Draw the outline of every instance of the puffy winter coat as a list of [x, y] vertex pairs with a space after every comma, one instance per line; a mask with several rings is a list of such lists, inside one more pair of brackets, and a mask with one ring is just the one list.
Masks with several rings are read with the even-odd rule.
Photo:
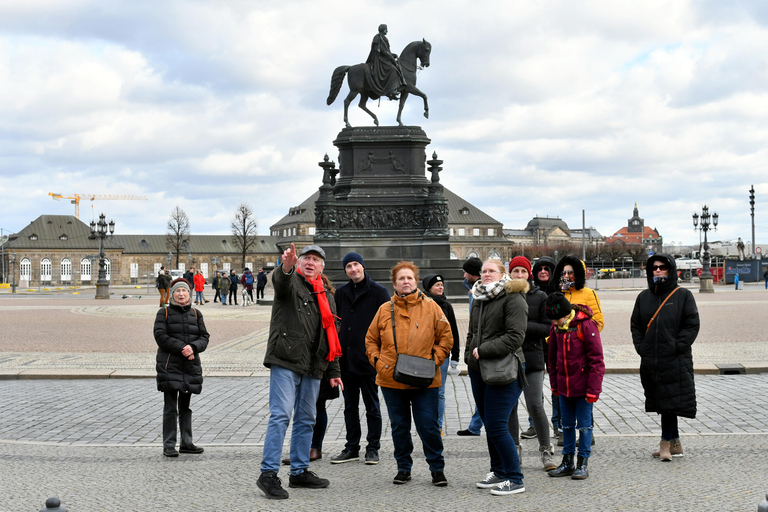
[[[171, 305], [167, 308], [161, 308], [157, 313], [154, 325], [154, 335], [158, 348], [156, 359], [157, 383], [157, 391], [178, 391], [199, 394], [202, 388], [203, 376], [199, 353], [206, 350], [209, 340], [209, 334], [205, 326], [202, 313], [196, 310], [189, 305], [184, 306]], [[187, 345], [191, 346], [194, 353], [194, 359], [190, 360], [182, 354], [182, 350]]]
[[479, 364], [473, 353], [474, 348], [478, 348], [480, 358], [492, 359], [505, 357], [509, 353], [514, 353], [520, 362], [524, 361], [522, 347], [527, 326], [528, 308], [524, 295], [529, 289], [528, 282], [523, 280], [511, 280], [506, 283], [502, 294], [490, 300], [483, 300], [475, 299], [472, 306], [465, 350], [464, 360], [468, 367], [480, 373]]
[[205, 281], [205, 277], [201, 274], [195, 274], [194, 279], [194, 291], [199, 292], [204, 291]]
[[398, 353], [433, 359], [437, 367], [435, 377], [429, 388], [440, 387], [442, 382], [439, 368], [448, 356], [453, 344], [453, 339], [449, 323], [439, 306], [418, 290], [404, 297], [393, 296], [397, 344], [395, 351], [392, 322], [391, 303], [387, 302], [381, 305], [368, 330], [366, 337], [366, 348], [369, 361], [377, 370], [376, 384], [383, 387], [399, 389], [417, 389], [395, 381], [393, 375]]
[[[658, 254], [650, 257], [646, 265], [649, 288], [638, 295], [631, 318], [631, 329], [634, 346], [641, 358], [640, 375], [645, 394], [645, 408], [647, 412], [670, 413], [689, 418], [696, 417], [696, 401], [691, 347], [697, 336], [700, 327], [697, 307], [693, 295], [688, 289], [680, 288], [664, 305], [648, 328], [648, 323], [664, 301], [678, 285], [675, 259], [665, 254]], [[650, 269], [654, 261], [665, 262], [670, 268], [668, 280], [657, 284], [653, 282], [653, 273]]]
[[365, 274], [365, 278], [359, 283], [355, 283], [351, 280], [339, 287], [334, 295], [337, 314], [341, 317], [340, 328], [338, 332], [342, 350], [342, 355], [339, 361], [342, 376], [351, 375], [372, 377], [376, 375], [376, 370], [369, 362], [366, 352], [365, 338], [372, 321], [382, 304], [390, 302], [389, 292], [382, 286]]
[[[284, 273], [281, 266], [271, 272], [273, 286], [275, 293], [271, 316], [269, 337], [264, 361], [264, 365], [268, 367], [275, 365], [288, 369], [300, 375], [309, 375], [315, 378], [322, 378], [324, 374], [328, 379], [340, 377], [338, 361], [329, 362], [326, 358], [330, 352], [325, 329], [322, 326], [320, 309], [312, 285], [294, 268], [290, 274]], [[326, 295], [331, 311], [335, 315], [335, 301], [330, 291], [326, 289]]]
[[580, 304], [588, 306], [592, 313], [592, 320], [597, 324], [599, 331], [602, 331], [604, 326], [604, 319], [599, 299], [595, 291], [585, 286], [586, 282], [586, 265], [579, 258], [569, 255], [562, 258], [558, 263], [555, 269], [554, 274], [550, 279], [550, 285], [548, 293], [560, 290], [560, 280], [563, 269], [565, 265], [571, 265], [574, 270], [574, 286], [562, 291], [568, 301], [572, 304]]
[[540, 290], [538, 286], [529, 282], [529, 289], [525, 296], [525, 298], [528, 308], [528, 314], [527, 325], [524, 342], [522, 347], [525, 359], [525, 369], [526, 373], [545, 370], [546, 357], [545, 348], [547, 345], [545, 340], [549, 333], [551, 322], [546, 316], [546, 306], [547, 294]]
[[599, 330], [592, 318], [592, 313], [586, 305], [572, 304], [575, 313], [566, 330], [560, 329], [553, 323], [550, 329], [548, 356], [548, 368], [551, 389], [554, 394], [570, 397], [599, 396], [602, 390], [602, 383], [605, 372], [603, 353]]
[[219, 288], [222, 295], [226, 295], [228, 293], [230, 286], [230, 281], [229, 277], [225, 274], [219, 280]]

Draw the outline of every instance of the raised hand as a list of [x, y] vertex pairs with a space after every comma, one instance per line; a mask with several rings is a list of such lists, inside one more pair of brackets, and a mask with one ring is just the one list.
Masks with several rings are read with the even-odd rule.
[[282, 259], [282, 267], [283, 271], [287, 273], [291, 272], [294, 267], [298, 261], [298, 257], [296, 251], [294, 243], [291, 243], [290, 248], [286, 249], [283, 254]]

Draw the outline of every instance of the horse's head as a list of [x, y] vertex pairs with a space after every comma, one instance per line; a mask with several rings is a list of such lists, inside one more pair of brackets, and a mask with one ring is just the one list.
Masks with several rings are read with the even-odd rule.
[[429, 67], [430, 63], [431, 45], [432, 44], [423, 39], [421, 43], [418, 48], [417, 55], [423, 67]]

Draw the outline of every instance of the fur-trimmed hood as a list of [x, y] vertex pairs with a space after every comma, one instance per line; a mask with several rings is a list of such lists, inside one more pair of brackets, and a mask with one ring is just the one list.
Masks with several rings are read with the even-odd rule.
[[526, 294], [530, 289], [528, 281], [523, 279], [512, 279], [504, 284], [504, 289], [507, 294], [515, 293], [519, 293]]
[[574, 281], [576, 290], [580, 290], [584, 288], [586, 283], [586, 266], [584, 262], [574, 255], [566, 255], [558, 262], [553, 275], [550, 279], [550, 285], [548, 291], [551, 293], [560, 289], [560, 280], [564, 266], [567, 265], [571, 265], [574, 270]]

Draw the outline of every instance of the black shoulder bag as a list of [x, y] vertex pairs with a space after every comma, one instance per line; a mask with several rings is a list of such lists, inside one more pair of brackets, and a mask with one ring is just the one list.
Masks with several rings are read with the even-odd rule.
[[396, 353], [396, 362], [393, 374], [393, 379], [397, 382], [415, 387], [425, 388], [429, 387], [432, 383], [436, 374], [436, 365], [433, 359], [429, 359], [421, 357], [398, 353], [397, 346], [395, 328], [395, 323], [394, 302], [390, 301], [394, 345]]

